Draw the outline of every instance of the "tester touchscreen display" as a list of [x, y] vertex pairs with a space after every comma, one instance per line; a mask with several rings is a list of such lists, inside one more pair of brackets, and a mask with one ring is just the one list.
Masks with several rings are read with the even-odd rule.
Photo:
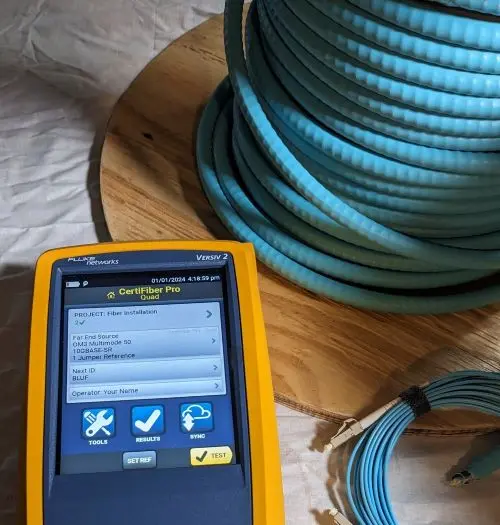
[[59, 474], [68, 474], [156, 468], [206, 467], [237, 462], [233, 416], [231, 371], [229, 364], [227, 322], [225, 311], [225, 285], [222, 270], [160, 273], [104, 275], [65, 277], [63, 285], [62, 335], [62, 366], [60, 412]]

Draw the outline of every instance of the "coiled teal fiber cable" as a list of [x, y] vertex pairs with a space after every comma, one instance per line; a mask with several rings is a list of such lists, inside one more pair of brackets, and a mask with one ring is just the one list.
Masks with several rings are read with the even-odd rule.
[[[236, 237], [254, 244], [258, 257], [281, 275], [312, 291], [354, 306], [381, 311], [418, 314], [454, 312], [500, 301], [500, 283], [495, 274], [500, 267], [500, 21], [493, 2], [460, 0], [431, 4], [401, 0], [254, 0], [246, 21], [246, 54], [241, 43], [243, 0], [226, 0], [225, 39], [229, 76], [218, 88], [202, 114], [197, 139], [198, 170], [206, 193], [219, 217]], [[482, 14], [469, 13], [481, 4]]]
[[[411, 422], [415, 421], [415, 413], [411, 406], [400, 399], [394, 401], [363, 420], [350, 422], [332, 439], [330, 448], [337, 448], [356, 435], [363, 433], [350, 456], [347, 468], [346, 489], [350, 507], [359, 525], [398, 525], [389, 496], [387, 473], [389, 462], [398, 441]], [[465, 371], [450, 374], [429, 384], [422, 388], [431, 410], [444, 409], [463, 409], [472, 410], [495, 416], [500, 416], [500, 374], [492, 372]], [[500, 467], [500, 455], [498, 449], [494, 449], [481, 458], [483, 471], [489, 475]], [[336, 523], [348, 525], [349, 521], [337, 511], [333, 511]]]

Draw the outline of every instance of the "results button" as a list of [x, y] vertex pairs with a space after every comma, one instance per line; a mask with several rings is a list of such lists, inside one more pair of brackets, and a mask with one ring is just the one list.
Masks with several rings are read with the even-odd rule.
[[230, 447], [225, 446], [223, 447], [216, 447], [194, 448], [190, 450], [190, 457], [192, 466], [226, 465], [231, 463], [233, 457], [233, 453]]
[[145, 469], [156, 468], [157, 463], [155, 451], [139, 451], [137, 452], [128, 452], [123, 454], [123, 469]]

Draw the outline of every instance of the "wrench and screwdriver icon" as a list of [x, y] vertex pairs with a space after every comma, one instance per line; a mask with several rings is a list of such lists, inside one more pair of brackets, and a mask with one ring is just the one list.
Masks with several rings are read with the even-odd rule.
[[106, 427], [112, 424], [114, 417], [112, 412], [110, 416], [106, 417], [106, 413], [108, 412], [108, 409], [103, 409], [95, 415], [90, 411], [84, 412], [83, 416], [86, 421], [90, 423], [90, 426], [86, 429], [85, 434], [88, 438], [94, 437], [100, 430], [108, 437], [112, 435]]

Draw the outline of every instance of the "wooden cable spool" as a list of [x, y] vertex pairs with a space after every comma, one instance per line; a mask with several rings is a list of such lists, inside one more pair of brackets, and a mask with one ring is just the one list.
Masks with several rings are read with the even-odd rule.
[[[266, 323], [276, 397], [278, 402], [327, 420], [338, 422], [348, 417], [358, 417], [366, 414], [395, 397], [410, 385], [419, 384], [450, 371], [465, 369], [498, 370], [500, 354], [500, 313], [494, 307], [457, 314], [437, 316], [409, 316], [382, 314], [358, 310], [314, 295], [288, 282], [260, 264], [260, 288]], [[108, 125], [101, 161], [101, 192], [106, 220], [113, 239], [122, 241], [144, 239], [231, 239], [202, 193], [195, 166], [194, 141], [200, 112], [217, 85], [227, 73], [223, 45], [223, 16], [216, 16], [178, 39], [147, 65], [118, 102]], [[473, 413], [451, 411], [430, 414], [417, 422], [410, 431], [432, 435], [473, 434], [494, 429], [497, 422], [492, 418]]]

